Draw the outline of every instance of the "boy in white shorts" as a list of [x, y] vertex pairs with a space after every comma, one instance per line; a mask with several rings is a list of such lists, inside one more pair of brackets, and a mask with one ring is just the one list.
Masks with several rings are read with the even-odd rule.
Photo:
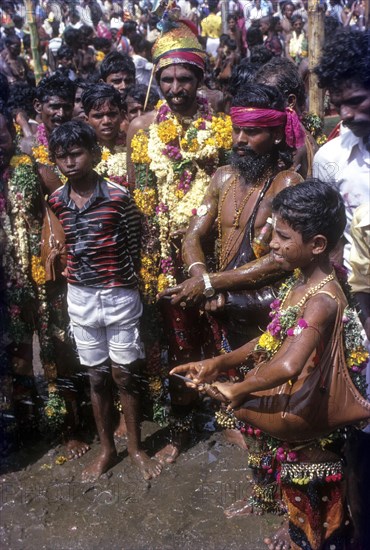
[[67, 183], [52, 194], [49, 200], [52, 209], [59, 219], [65, 232], [67, 253], [68, 309], [81, 363], [89, 367], [92, 405], [101, 445], [100, 455], [83, 471], [83, 480], [95, 480], [117, 462], [117, 452], [114, 444], [112, 379], [118, 387], [122, 406], [127, 425], [128, 453], [140, 469], [145, 479], [155, 477], [161, 473], [161, 465], [147, 456], [140, 446], [140, 409], [138, 383], [144, 356], [139, 330], [139, 325], [142, 309], [135, 270], [139, 260], [140, 227], [139, 214], [126, 188], [104, 179], [93, 170], [100, 159], [100, 152], [94, 131], [86, 123], [76, 120], [64, 124], [53, 131], [49, 141], [50, 156], [67, 179]]

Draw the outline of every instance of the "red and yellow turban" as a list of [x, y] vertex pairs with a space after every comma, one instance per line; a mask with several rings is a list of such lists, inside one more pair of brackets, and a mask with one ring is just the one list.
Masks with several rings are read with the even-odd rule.
[[197, 33], [196, 28], [190, 21], [180, 20], [175, 28], [171, 28], [168, 32], [163, 33], [155, 42], [152, 49], [153, 61], [156, 66], [156, 71], [164, 67], [174, 64], [187, 63], [198, 67], [204, 71], [206, 54], [197, 38]]

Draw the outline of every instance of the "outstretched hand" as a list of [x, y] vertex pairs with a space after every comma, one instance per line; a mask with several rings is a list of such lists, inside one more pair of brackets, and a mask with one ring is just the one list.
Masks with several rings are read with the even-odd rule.
[[194, 363], [190, 363], [176, 367], [170, 371], [169, 375], [178, 375], [185, 376], [188, 380], [185, 381], [186, 385], [196, 389], [200, 392], [205, 394], [218, 401], [229, 404], [229, 398], [219, 391], [217, 384], [212, 382], [220, 375], [220, 365], [216, 358], [212, 358], [204, 361]]
[[218, 363], [217, 358], [212, 358], [203, 361], [190, 363], [178, 366], [172, 369], [169, 374], [171, 375], [175, 374], [179, 374], [188, 378], [193, 381], [193, 385], [189, 382], [186, 384], [192, 387], [207, 383], [211, 383], [216, 380], [220, 373], [220, 367]]
[[202, 276], [197, 276], [189, 278], [182, 283], [173, 287], [168, 288], [158, 294], [157, 297], [158, 300], [166, 296], [172, 296], [171, 303], [172, 305], [176, 305], [183, 302], [185, 303], [188, 302], [198, 303], [204, 298], [203, 294], [204, 288], [204, 281]]

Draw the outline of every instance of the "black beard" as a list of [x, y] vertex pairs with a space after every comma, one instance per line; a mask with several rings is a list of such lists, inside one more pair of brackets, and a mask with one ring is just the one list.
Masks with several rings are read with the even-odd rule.
[[244, 156], [240, 156], [234, 151], [242, 149], [240, 145], [233, 147], [233, 151], [231, 155], [230, 162], [233, 167], [237, 169], [241, 176], [245, 178], [245, 180], [252, 183], [256, 182], [269, 171], [268, 170], [277, 166], [278, 156], [276, 152], [272, 152], [261, 155], [256, 154], [254, 151], [248, 148], [243, 148], [244, 152]]

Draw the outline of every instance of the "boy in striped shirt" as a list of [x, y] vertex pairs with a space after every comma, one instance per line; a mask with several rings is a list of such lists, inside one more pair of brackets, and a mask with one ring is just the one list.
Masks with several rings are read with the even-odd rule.
[[52, 194], [49, 200], [52, 209], [59, 219], [65, 232], [67, 252], [68, 310], [81, 363], [89, 368], [92, 406], [101, 444], [101, 454], [83, 471], [83, 479], [91, 481], [97, 479], [117, 462], [112, 414], [113, 404], [111, 380], [117, 384], [127, 425], [128, 453], [141, 471], [144, 478], [149, 479], [160, 474], [161, 468], [158, 462], [149, 458], [140, 446], [140, 409], [138, 385], [144, 354], [139, 331], [139, 323], [142, 312], [142, 306], [138, 289], [136, 273], [139, 257], [140, 229], [139, 213], [126, 188], [104, 179], [93, 170], [100, 159], [100, 151], [94, 131], [84, 122], [76, 120], [64, 124], [53, 131], [49, 141], [50, 156], [67, 179], [67, 183]]

